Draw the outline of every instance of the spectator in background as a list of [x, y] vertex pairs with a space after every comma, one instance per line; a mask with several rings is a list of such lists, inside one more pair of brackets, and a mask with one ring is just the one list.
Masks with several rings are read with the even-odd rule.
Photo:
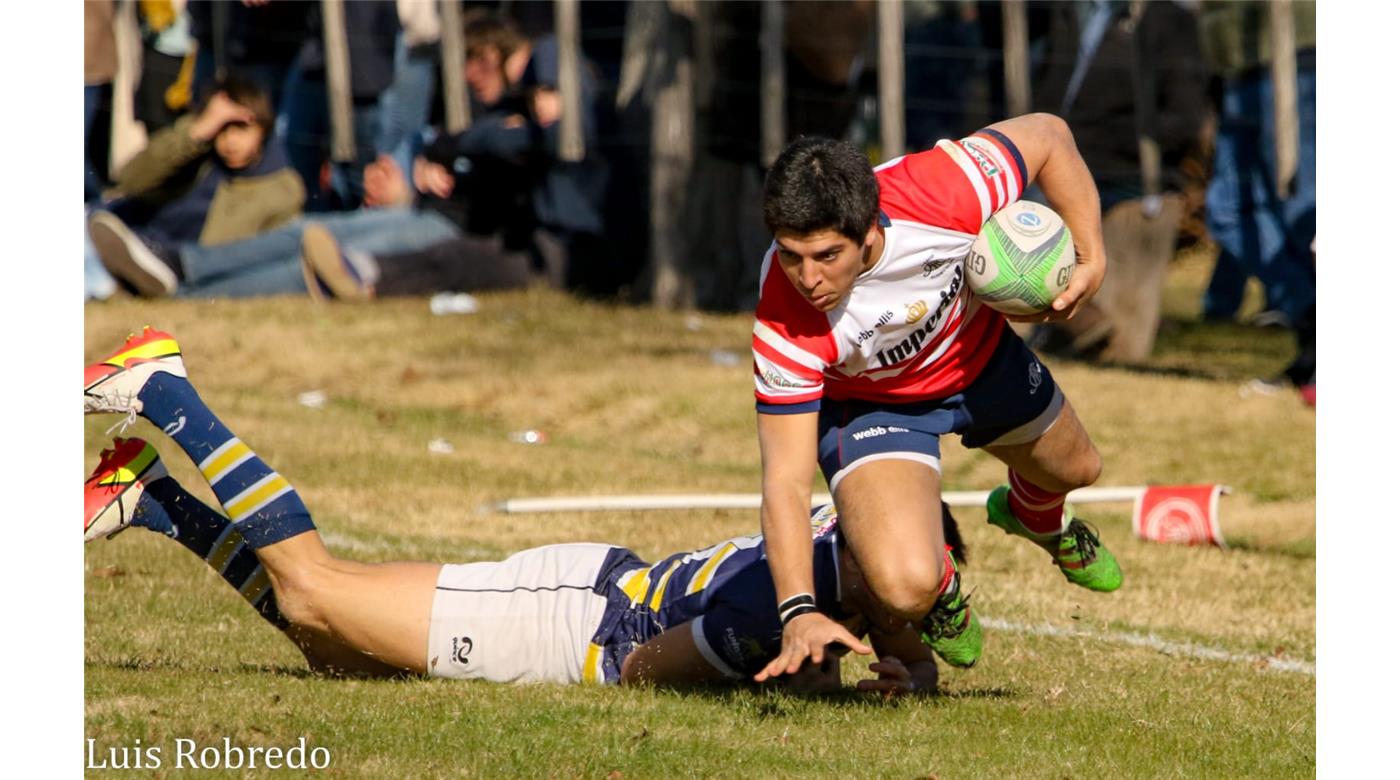
[[[176, 289], [160, 287], [144, 295], [195, 298], [227, 297], [234, 298], [310, 293], [317, 298], [348, 293], [339, 276], [332, 277], [339, 293], [323, 292], [303, 247], [317, 248], [327, 242], [346, 249], [336, 260], [348, 264], [335, 272], [373, 284], [385, 275], [384, 289], [395, 290], [395, 263], [382, 274], [371, 258], [375, 254], [389, 254], [425, 248], [462, 235], [452, 222], [433, 211], [408, 208], [412, 196], [394, 197], [384, 202], [366, 202], [366, 209], [317, 215], [313, 222], [303, 216], [250, 238], [213, 245], [185, 243], [176, 251], [161, 255], [180, 280]], [[386, 170], [377, 163], [367, 167], [366, 179], [372, 182]], [[387, 185], [374, 185], [380, 194], [390, 192]], [[380, 162], [398, 172], [387, 157]], [[135, 251], [141, 257], [140, 248], [152, 248], [143, 242]]]
[[[474, 124], [464, 133], [439, 136], [425, 157], [415, 161], [414, 183], [423, 196], [414, 210], [415, 191], [393, 157], [385, 154], [365, 168], [365, 210], [321, 216], [245, 241], [218, 247], [190, 247], [180, 253], [184, 279], [180, 296], [241, 296], [307, 292], [314, 296], [354, 299], [449, 290], [519, 287], [540, 276], [558, 287], [569, 281], [570, 268], [585, 285], [591, 261], [603, 255], [600, 210], [606, 170], [597, 160], [596, 123], [585, 116], [585, 142], [590, 152], [581, 163], [558, 160], [558, 122], [561, 110], [557, 81], [557, 48], [549, 38], [532, 44], [499, 18], [470, 14], [466, 23], [467, 79], [474, 105]], [[583, 74], [585, 107], [596, 109], [591, 75]]]
[[[608, 168], [599, 155], [597, 88], [587, 62], [579, 69], [585, 158], [574, 163], [559, 158], [559, 121], [563, 110], [558, 87], [558, 43], [549, 35], [529, 42], [510, 23], [499, 17], [471, 13], [465, 21], [466, 77], [473, 101], [474, 122], [464, 133], [438, 135], [415, 165], [414, 182], [432, 207], [456, 212], [468, 236], [434, 247], [416, 258], [418, 267], [497, 266], [509, 270], [509, 286], [525, 283], [529, 275], [539, 275], [554, 287], [605, 288], [611, 281], [610, 255], [603, 240], [602, 206]], [[520, 263], [525, 251], [533, 258], [528, 273]], [[332, 259], [319, 266], [337, 267]]]
[[314, 27], [310, 15], [316, 3], [303, 0], [243, 0], [239, 2], [224, 0], [189, 0], [186, 9], [191, 21], [190, 32], [196, 43], [196, 55], [193, 74], [193, 92], [203, 95], [220, 76], [233, 75], [253, 82], [264, 90], [277, 113], [279, 135], [284, 134], [285, 110], [283, 93], [292, 63], [307, 37], [320, 34], [319, 27]]
[[[278, 252], [265, 255], [265, 261], [225, 272], [188, 294], [265, 294], [305, 291], [318, 298], [329, 297], [354, 300], [446, 290], [483, 289], [524, 286], [532, 277], [531, 248], [535, 223], [531, 200], [533, 168], [529, 105], [520, 88], [531, 59], [531, 46], [510, 24], [485, 12], [472, 12], [464, 17], [465, 75], [472, 104], [473, 125], [461, 134], [439, 134], [424, 156], [414, 159], [412, 182], [393, 156], [385, 153], [364, 169], [364, 205], [375, 211], [319, 217], [301, 231], [297, 254], [289, 255], [280, 234]], [[413, 223], [395, 222], [393, 233], [365, 233], [361, 228], [388, 218], [372, 215], [379, 209], [412, 217]]]
[[1279, 156], [1275, 147], [1274, 86], [1271, 73], [1272, 57], [1268, 2], [1205, 2], [1202, 7], [1202, 29], [1208, 63], [1222, 84], [1213, 173], [1207, 191], [1207, 223], [1219, 250], [1216, 269], [1202, 305], [1207, 317], [1231, 317], [1239, 308], [1246, 276], [1255, 276], [1263, 283], [1268, 301], [1295, 330], [1299, 355], [1271, 384], [1291, 383], [1302, 391], [1305, 398], [1315, 398], [1315, 327], [1316, 305], [1315, 268], [1312, 245], [1316, 230], [1315, 3], [1291, 2], [1295, 40], [1299, 147], [1296, 173], [1286, 194], [1278, 193], [1275, 184]]
[[220, 83], [198, 110], [153, 137], [146, 149], [126, 164], [117, 176], [117, 187], [125, 198], [111, 206], [111, 211], [96, 211], [89, 220], [89, 234], [106, 269], [144, 296], [173, 294], [183, 273], [179, 257], [180, 247], [189, 244], [215, 245], [247, 238], [285, 223], [300, 214], [305, 193], [276, 143], [271, 143], [274, 114], [267, 94], [253, 84], [232, 77]]
[[394, 52], [393, 81], [380, 97], [380, 132], [376, 145], [381, 154], [389, 154], [403, 171], [410, 171], [415, 156], [421, 151], [423, 130], [428, 126], [439, 66], [441, 23], [436, 2], [429, 0], [396, 0], [401, 30]]
[[931, 148], [940, 139], [961, 137], [970, 126], [964, 117], [971, 90], [978, 74], [978, 63], [984, 47], [976, 2], [911, 2], [905, 4], [905, 70], [908, 75], [905, 88], [906, 118], [906, 145], [911, 152]]
[[94, 0], [83, 3], [85, 41], [84, 64], [85, 90], [84, 110], [85, 124], [84, 145], [85, 201], [92, 204], [100, 199], [106, 176], [98, 167], [105, 164], [107, 154], [100, 154], [101, 162], [94, 155], [95, 140], [93, 136], [96, 121], [104, 106], [110, 105], [111, 85], [117, 70], [117, 54], [114, 30], [114, 8], [111, 0]]
[[320, 4], [311, 5], [309, 34], [305, 36], [288, 76], [283, 103], [286, 114], [285, 142], [292, 166], [301, 177], [308, 193], [307, 211], [359, 208], [364, 197], [363, 168], [377, 158], [375, 145], [380, 136], [381, 96], [393, 81], [395, 50], [400, 28], [398, 11], [393, 0], [362, 0], [342, 4], [347, 39], [354, 142], [354, 160], [331, 163], [330, 192], [322, 189], [322, 169], [330, 160], [330, 119], [325, 46]]
[[173, 0], [141, 0], [138, 6], [142, 40], [141, 78], [134, 95], [135, 118], [143, 123], [148, 136], [174, 124], [190, 104], [195, 58], [195, 41], [191, 33], [191, 20], [187, 10]]
[[1165, 270], [1175, 250], [1177, 233], [1185, 209], [1179, 165], [1196, 144], [1205, 115], [1207, 84], [1199, 48], [1196, 16], [1190, 9], [1176, 2], [1134, 3], [1100, 0], [1050, 4], [1043, 62], [1035, 78], [1035, 109], [1061, 115], [1068, 122], [1100, 194], [1109, 271], [1098, 294], [1072, 320], [1039, 326], [1030, 342], [1039, 349], [1125, 362], [1143, 361], [1150, 355], [1158, 327]]

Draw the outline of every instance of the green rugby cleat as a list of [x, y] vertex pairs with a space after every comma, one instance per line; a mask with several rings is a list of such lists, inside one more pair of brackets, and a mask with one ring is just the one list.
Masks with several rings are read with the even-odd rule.
[[980, 622], [970, 605], [970, 594], [961, 594], [961, 577], [956, 564], [949, 555], [945, 560], [953, 567], [953, 578], [947, 590], [939, 597], [930, 613], [920, 624], [920, 639], [949, 665], [961, 668], [971, 668], [981, 657], [983, 644]]
[[1010, 490], [1009, 485], [1003, 484], [992, 491], [987, 500], [988, 522], [1000, 528], [1006, 533], [1027, 538], [1050, 552], [1055, 563], [1069, 582], [1094, 591], [1111, 593], [1122, 585], [1122, 572], [1115, 558], [1100, 541], [1096, 532], [1083, 522], [1074, 518], [1071, 506], [1065, 504], [1065, 515], [1071, 519], [1059, 537], [1041, 537], [1026, 529], [1010, 510], [1008, 499]]

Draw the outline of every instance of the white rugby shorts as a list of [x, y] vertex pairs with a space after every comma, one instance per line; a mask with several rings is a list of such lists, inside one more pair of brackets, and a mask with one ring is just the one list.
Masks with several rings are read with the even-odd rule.
[[461, 679], [480, 679], [498, 682], [580, 682], [592, 638], [603, 620], [607, 599], [593, 591], [611, 545], [581, 543], [554, 545], [522, 551], [502, 561], [444, 565], [437, 582], [431, 614], [426, 668], [431, 676]]

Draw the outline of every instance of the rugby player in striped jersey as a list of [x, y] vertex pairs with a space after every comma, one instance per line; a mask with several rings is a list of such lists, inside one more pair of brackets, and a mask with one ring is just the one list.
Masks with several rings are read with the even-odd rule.
[[[561, 682], [682, 684], [750, 680], [780, 648], [783, 622], [815, 610], [833, 616], [851, 634], [871, 639], [855, 649], [878, 656], [869, 667], [876, 677], [858, 681], [857, 688], [890, 694], [936, 690], [937, 667], [914, 625], [887, 612], [872, 598], [845, 542], [830, 506], [809, 515], [815, 585], [812, 600], [779, 608], [761, 535], [738, 537], [649, 564], [624, 547], [602, 544], [560, 544], [525, 550], [502, 561], [455, 564], [420, 562], [365, 563], [334, 557], [326, 548], [296, 490], [209, 410], [187, 378], [179, 346], [169, 334], [148, 329], [85, 371], [85, 412], [140, 415], [164, 431], [197, 465], [223, 507], [222, 514], [188, 493], [165, 469], [154, 446], [138, 439], [117, 439], [85, 483], [85, 540], [107, 538], [135, 525], [169, 536], [208, 563], [228, 584], [301, 649], [313, 670], [337, 675], [388, 676], [411, 674], [505, 682]], [[802, 690], [833, 690], [841, 685], [835, 654], [788, 679]], [[962, 560], [960, 539], [945, 506], [945, 528], [952, 556]]]
[[[764, 257], [752, 339], [759, 441], [763, 467], [761, 522], [781, 603], [812, 593], [810, 537], [804, 529], [815, 469], [819, 466], [834, 496], [846, 537], [878, 600], [894, 615], [930, 625], [934, 651], [956, 665], [971, 665], [981, 654], [981, 630], [947, 563], [936, 509], [941, 489], [940, 435], [959, 433], [965, 446], [984, 449], [1008, 465], [1009, 479], [988, 498], [989, 522], [1042, 546], [1070, 582], [1097, 592], [1120, 587], [1121, 569], [1095, 533], [1065, 509], [1066, 493], [1098, 479], [1101, 457], [1048, 370], [1011, 330], [1004, 316], [970, 295], [961, 265], [982, 225], [1036, 182], [1072, 233], [1078, 260], [1068, 288], [1039, 319], [1067, 318], [1099, 289], [1106, 267], [1097, 189], [1065, 122], [1049, 114], [1031, 114], [995, 124], [967, 137], [889, 161], [872, 170], [863, 154], [848, 143], [809, 137], [796, 139], [777, 157], [765, 181], [764, 219], [775, 238]], [[806, 659], [819, 662], [830, 643], [859, 644], [834, 621], [814, 611], [785, 623], [782, 651], [757, 678], [795, 672]]]

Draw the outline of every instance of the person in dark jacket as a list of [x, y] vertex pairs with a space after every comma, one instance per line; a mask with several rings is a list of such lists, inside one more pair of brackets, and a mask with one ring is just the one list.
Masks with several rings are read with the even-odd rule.
[[[519, 287], [538, 277], [554, 287], [602, 291], [615, 285], [615, 274], [603, 235], [602, 209], [609, 170], [599, 154], [597, 88], [587, 63], [580, 70], [584, 159], [570, 162], [560, 158], [559, 122], [563, 109], [558, 84], [558, 44], [551, 36], [528, 41], [508, 22], [497, 16], [473, 15], [465, 20], [466, 78], [473, 100], [473, 124], [462, 133], [438, 135], [415, 163], [414, 185], [424, 196], [419, 206], [455, 215], [467, 235], [423, 249], [349, 261], [332, 240], [320, 235], [304, 245], [304, 256], [322, 285], [312, 290], [350, 299], [449, 290]], [[377, 201], [407, 196], [380, 192], [379, 175], [367, 175], [369, 197]], [[400, 183], [385, 188], [406, 193]]]
[[355, 159], [331, 164], [331, 190], [325, 193], [320, 185], [322, 167], [329, 159], [330, 124], [326, 57], [323, 26], [319, 4], [312, 4], [308, 16], [308, 30], [290, 70], [284, 96], [286, 119], [285, 143], [294, 168], [301, 175], [308, 192], [308, 211], [359, 208], [364, 197], [363, 168], [376, 159], [376, 142], [380, 133], [380, 97], [393, 82], [395, 49], [400, 29], [397, 7], [393, 0], [360, 0], [342, 3], [348, 52]]
[[1048, 4], [1049, 25], [1044, 60], [1035, 78], [1035, 109], [1057, 114], [1068, 122], [1100, 193], [1109, 271], [1097, 296], [1072, 320], [1039, 327], [1031, 343], [1043, 349], [1124, 362], [1138, 362], [1150, 356], [1159, 321], [1162, 286], [1184, 210], [1180, 164], [1197, 143], [1207, 110], [1207, 76], [1202, 62], [1195, 13], [1177, 2], [1130, 3], [1123, 0], [1083, 0]]

